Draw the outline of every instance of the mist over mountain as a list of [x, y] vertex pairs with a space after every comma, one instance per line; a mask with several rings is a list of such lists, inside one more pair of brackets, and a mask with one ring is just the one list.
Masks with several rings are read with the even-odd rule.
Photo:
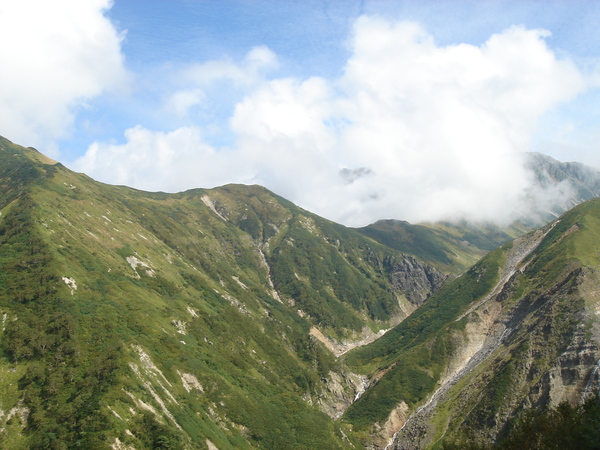
[[524, 221], [529, 221], [534, 224], [553, 219], [579, 203], [600, 196], [600, 170], [585, 165], [577, 162], [561, 162], [540, 153], [527, 153], [526, 166], [533, 174], [535, 182], [531, 190], [531, 215], [522, 217]]
[[600, 2], [481, 2], [346, 0], [246, 1], [0, 0], [0, 132], [15, 142], [0, 138], [0, 450], [112, 449], [234, 450], [241, 449], [305, 450], [598, 449], [600, 441], [600, 181], [597, 122], [600, 111]]
[[[454, 222], [418, 224], [392, 220], [355, 230], [324, 219], [259, 186], [232, 185], [167, 194], [104, 184], [70, 170], [33, 149], [22, 147], [0, 138], [0, 448], [226, 449], [251, 448], [424, 448], [471, 445], [488, 446], [509, 441], [527, 413], [545, 414], [565, 400], [576, 408], [580, 401], [591, 401], [583, 417], [595, 408], [594, 389], [598, 388], [600, 276], [600, 200], [587, 200], [539, 229], [530, 231], [532, 224], [514, 223], [509, 227]], [[576, 163], [561, 163], [540, 155], [531, 155], [530, 163], [542, 192], [560, 191], [575, 204], [598, 192], [598, 172]], [[569, 205], [555, 195], [553, 209], [543, 210], [536, 219], [544, 220]], [[596, 439], [597, 431], [584, 431], [564, 423], [574, 439]], [[347, 182], [370, 175], [367, 170], [346, 171]]]
[[[518, 216], [508, 216], [498, 224], [494, 222], [474, 222], [466, 220], [412, 224], [402, 220], [392, 219], [380, 220], [365, 227], [357, 228], [360, 232], [381, 243], [404, 253], [417, 254], [425, 261], [448, 273], [461, 273], [490, 251], [503, 244], [546, 224], [574, 206], [587, 200], [600, 196], [600, 171], [580, 163], [563, 163], [538, 153], [529, 153], [525, 155], [527, 169], [531, 174], [532, 182]], [[514, 219], [510, 224], [509, 217]]]
[[[247, 184], [263, 185], [307, 209], [347, 226], [362, 227], [379, 220], [396, 219], [407, 220], [412, 223], [431, 222], [466, 222], [477, 225], [489, 224], [504, 227], [516, 221], [539, 226], [582, 200], [598, 195], [598, 170], [578, 163], [565, 163], [534, 153], [477, 154], [465, 151], [450, 155], [435, 153], [431, 155], [408, 154], [394, 157], [394, 164], [385, 163], [389, 158], [384, 154], [376, 155], [356, 166], [334, 167], [330, 161], [321, 161], [322, 155], [292, 157], [283, 153], [274, 159], [259, 152], [214, 152], [202, 143], [200, 136], [192, 129], [162, 135], [158, 142], [143, 128], [128, 132], [129, 144], [112, 146], [108, 149], [92, 146], [86, 157], [73, 164], [74, 169], [93, 174], [112, 184], [124, 184], [147, 190], [165, 190], [171, 192], [201, 186], [215, 186], [232, 179]], [[162, 163], [155, 167], [156, 155]], [[180, 174], [172, 183], [174, 173]], [[234, 154], [236, 163], [229, 160]]]

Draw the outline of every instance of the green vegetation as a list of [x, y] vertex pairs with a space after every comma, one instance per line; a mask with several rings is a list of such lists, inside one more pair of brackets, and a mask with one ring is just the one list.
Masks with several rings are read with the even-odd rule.
[[436, 263], [445, 267], [452, 265], [453, 252], [449, 249], [445, 249], [444, 242], [434, 231], [422, 225], [413, 225], [403, 221], [391, 220], [383, 220], [363, 228], [359, 229], [360, 232], [389, 247], [394, 248], [405, 253], [418, 256], [432, 263]]
[[[114, 382], [120, 353], [119, 344], [115, 336], [106, 330], [112, 324], [97, 316], [95, 326], [77, 321], [76, 304], [62, 296], [58, 278], [54, 273], [55, 264], [51, 252], [35, 231], [31, 217], [33, 202], [28, 195], [16, 200], [0, 225], [0, 308], [13, 319], [6, 324], [3, 339], [3, 350], [10, 363], [26, 365], [26, 371], [19, 381], [19, 388], [22, 392], [25, 407], [29, 409], [27, 428], [31, 432], [30, 448], [60, 448], [66, 442], [78, 442], [87, 447], [93, 447], [103, 440], [106, 420], [99, 408], [101, 397]], [[93, 351], [89, 348], [89, 339], [95, 343]]]
[[385, 375], [345, 412], [344, 419], [359, 429], [365, 429], [377, 422], [384, 421], [399, 402], [404, 401], [410, 406], [414, 406], [432, 392], [443, 371], [461, 339], [460, 336], [466, 320], [455, 321], [470, 304], [489, 292], [497, 280], [500, 265], [503, 261], [503, 253], [500, 249], [493, 252], [461, 277], [447, 284], [422, 306], [404, 321], [375, 342], [367, 346], [355, 349], [347, 355], [346, 361], [350, 366], [360, 371], [373, 374], [382, 371], [386, 371]]
[[579, 406], [573, 406], [565, 402], [544, 412], [539, 412], [535, 410], [529, 410], [519, 419], [507, 438], [500, 443], [500, 448], [507, 449], [596, 449], [600, 440], [600, 402], [597, 393]]
[[[1, 440], [26, 448], [104, 448], [118, 441], [139, 448], [204, 448], [208, 439], [220, 448], [343, 448], [354, 439], [350, 431], [313, 406], [324, 393], [323, 379], [346, 369], [328, 350], [308, 333], [313, 325], [335, 340], [368, 327], [378, 330], [400, 311], [385, 260], [401, 256], [354, 231], [312, 215], [259, 187], [229, 186], [213, 190], [195, 190], [173, 195], [103, 185], [49, 161], [40, 154], [2, 140], [0, 144], [1, 177], [0, 214], [0, 317], [4, 317], [0, 345], [0, 370], [8, 372], [0, 380], [7, 396], [0, 399], [0, 409], [25, 412], [20, 416], [14, 414], [7, 425], [0, 416]], [[3, 384], [5, 380], [17, 381], [14, 387]]]
[[[510, 325], [512, 333], [509, 341], [498, 349], [494, 358], [487, 361], [470, 375], [471, 387], [460, 393], [457, 386], [447, 395], [455, 404], [441, 402], [434, 419], [436, 441], [445, 435], [452, 436], [460, 430], [478, 433], [485, 424], [495, 424], [513, 414], [514, 404], [538, 383], [542, 383], [542, 377], [573, 341], [585, 304], [577, 290], [583, 276], [582, 265], [597, 267], [599, 261], [597, 244], [600, 231], [600, 201], [596, 200], [584, 204], [565, 214], [550, 230], [538, 246], [521, 265], [523, 271], [512, 276], [490, 307], [503, 309], [502, 321]], [[345, 412], [343, 419], [366, 437], [375, 424], [383, 425], [394, 408], [403, 401], [412, 411], [433, 393], [450, 362], [466, 343], [467, 323], [477, 324], [488, 312], [464, 314], [469, 307], [489, 293], [498, 281], [498, 275], [513, 244], [508, 244], [489, 254], [459, 278], [448, 283], [408, 318], [373, 344], [350, 351], [344, 361], [355, 370], [369, 375], [378, 381]]]
[[[402, 401], [414, 412], [437, 387], [470, 338], [470, 327], [485, 314], [472, 306], [496, 286], [511, 245], [494, 250], [472, 267], [471, 262], [519, 231], [443, 224], [416, 226], [390, 220], [357, 231], [324, 220], [257, 186], [231, 185], [209, 190], [197, 189], [177, 194], [151, 193], [97, 183], [45, 158], [41, 153], [0, 140], [0, 406], [0, 448], [107, 448], [121, 445], [139, 448], [206, 448], [211, 443], [220, 449], [247, 448], [357, 448], [368, 442], [375, 424], [382, 424]], [[499, 428], [510, 422], [520, 401], [540, 386], [550, 367], [573, 343], [585, 307], [596, 307], [596, 301], [579, 293], [584, 281], [594, 293], [596, 279], [583, 269], [600, 265], [600, 202], [589, 202], [565, 215], [507, 283], [493, 305], [501, 311], [492, 319], [514, 327], [509, 339], [447, 395], [462, 408], [442, 402], [432, 422], [437, 444], [461, 442], [463, 431], [481, 432], [482, 425]], [[449, 273], [465, 273], [445, 285], [400, 324], [374, 342], [337, 358], [317, 339], [314, 327], [332, 342], [360, 338], [366, 328], [376, 332], [405, 317], [398, 304], [409, 304], [397, 275], [406, 260], [423, 270], [422, 259]], [[352, 371], [368, 375], [374, 384], [336, 420], [325, 414], [356, 395]], [[544, 422], [537, 417], [515, 427], [515, 436]], [[586, 329], [580, 332], [591, 338], [597, 330], [594, 320], [586, 318]], [[427, 266], [427, 276], [440, 274]]]
[[532, 409], [525, 410], [515, 422], [508, 436], [496, 444], [483, 444], [472, 441], [467, 435], [455, 440], [448, 440], [441, 446], [444, 450], [465, 449], [479, 450], [492, 449], [544, 450], [555, 449], [597, 449], [600, 441], [600, 401], [596, 394], [586, 400], [582, 405], [574, 406], [566, 402], [542, 412]]
[[[398, 359], [402, 351], [430, 341], [433, 336], [458, 317], [461, 312], [474, 301], [486, 294], [497, 280], [499, 266], [502, 261], [502, 252], [497, 250], [471, 269], [461, 277], [448, 283], [411, 316], [371, 345], [359, 348], [348, 354], [347, 362], [353, 366], [364, 367], [372, 371], [373, 361], [381, 361], [378, 366], [387, 366]], [[454, 327], [459, 326], [461, 322], [457, 322]]]
[[532, 230], [521, 224], [515, 223], [508, 227], [501, 229], [492, 224], [477, 226], [469, 224], [455, 224], [443, 222], [432, 224], [413, 225], [403, 221], [393, 220], [383, 220], [358, 230], [365, 235], [386, 246], [407, 254], [413, 255], [444, 272], [458, 275], [464, 272], [490, 251]]

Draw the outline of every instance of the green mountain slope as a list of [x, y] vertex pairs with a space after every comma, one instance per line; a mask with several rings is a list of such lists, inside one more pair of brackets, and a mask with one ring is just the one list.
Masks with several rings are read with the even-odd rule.
[[[50, 448], [287, 448], [419, 448], [492, 444], [506, 438], [517, 419], [532, 409], [542, 411], [565, 400], [575, 404], [591, 395], [598, 384], [600, 326], [597, 319], [600, 291], [600, 201], [594, 199], [573, 209], [548, 226], [493, 249], [494, 245], [524, 233], [524, 229], [503, 230], [444, 224], [414, 226], [403, 222], [383, 221], [360, 230], [349, 229], [312, 214], [261, 187], [235, 185], [170, 194], [141, 192], [127, 187], [108, 186], [71, 171], [33, 150], [0, 140], [0, 449]], [[465, 274], [446, 283], [446, 273], [457, 274]], [[490, 253], [471, 267], [479, 255]]]
[[580, 163], [572, 162], [561, 162], [540, 153], [526, 153], [525, 158], [525, 167], [530, 171], [533, 183], [530, 189], [528, 216], [514, 222], [510, 226], [502, 227], [492, 224], [477, 224], [465, 222], [451, 223], [446, 222], [426, 223], [414, 225], [400, 220], [382, 220], [357, 230], [382, 244], [407, 254], [413, 255], [448, 274], [460, 275], [490, 251], [537, 228], [550, 222], [569, 209], [582, 202], [600, 196], [600, 171]]
[[378, 332], [402, 320], [444, 282], [445, 276], [418, 260], [377, 243], [355, 231], [317, 217], [260, 187], [234, 186], [175, 194], [151, 193], [100, 184], [44, 157], [33, 149], [25, 149], [2, 139], [0, 145], [0, 313], [2, 320], [0, 339], [0, 448], [295, 448], [343, 448], [358, 444], [347, 425], [332, 420], [351, 403], [363, 379], [347, 371], [334, 355], [379, 336]]
[[508, 227], [502, 229], [492, 224], [484, 225], [477, 225], [465, 223], [449, 223], [445, 222], [427, 223], [414, 225], [404, 221], [394, 220], [382, 220], [375, 223], [359, 229], [358, 231], [380, 243], [403, 253], [413, 255], [442, 271], [446, 273], [457, 275], [461, 274], [469, 268], [490, 251], [532, 230], [517, 222]]
[[382, 446], [396, 433], [391, 448], [425, 448], [450, 443], [463, 447], [469, 442], [484, 445], [506, 437], [516, 416], [531, 408], [543, 409], [565, 401], [576, 403], [588, 396], [597, 385], [595, 367], [600, 357], [600, 330], [597, 313], [600, 301], [600, 200], [592, 200], [573, 209], [545, 228], [529, 234], [493, 251], [459, 278], [447, 284], [411, 316], [376, 342], [350, 352], [346, 358], [351, 367], [370, 375], [371, 386], [346, 412], [343, 418], [362, 434], [365, 441], [371, 440]]

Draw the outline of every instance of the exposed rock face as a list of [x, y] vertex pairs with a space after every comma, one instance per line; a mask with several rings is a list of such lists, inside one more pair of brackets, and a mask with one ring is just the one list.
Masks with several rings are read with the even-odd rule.
[[[541, 153], [527, 153], [526, 166], [534, 176], [536, 187], [545, 190], [545, 198], [536, 199], [536, 191], [532, 189], [532, 208], [533, 216], [528, 218], [539, 225], [558, 216], [570, 208], [589, 199], [600, 196], [600, 171], [580, 163], [574, 162], [561, 162]], [[548, 198], [553, 199], [548, 202]]]
[[323, 379], [324, 385], [324, 389], [323, 393], [318, 400], [318, 404], [321, 410], [333, 418], [339, 418], [348, 407], [357, 397], [361, 395], [368, 386], [367, 377], [349, 372], [342, 372], [340, 373], [331, 371], [326, 379]]
[[583, 327], [579, 327], [567, 349], [555, 361], [550, 368], [533, 388], [525, 401], [524, 406], [556, 406], [564, 401], [575, 403], [579, 400], [584, 400], [586, 396], [591, 394], [592, 390], [597, 387], [597, 380], [592, 377], [599, 355], [599, 350], [596, 344], [586, 340]]
[[[415, 309], [443, 285], [448, 276], [433, 267], [408, 255], [402, 255], [400, 259], [387, 258], [384, 263], [389, 274], [392, 286], [397, 295], [404, 295]], [[342, 373], [330, 372], [328, 378], [323, 380], [325, 384], [325, 389], [318, 401], [319, 407], [331, 417], [337, 418], [367, 389], [369, 384], [366, 376], [349, 373]], [[340, 342], [334, 342], [326, 337], [314, 326], [309, 333], [318, 340], [326, 345], [328, 349], [337, 356], [341, 356], [352, 348], [370, 343], [382, 336], [386, 330], [376, 333], [365, 327], [360, 337]], [[406, 422], [408, 407], [403, 401], [392, 413], [386, 422], [380, 425], [375, 437], [374, 448], [385, 447], [395, 432]], [[395, 320], [400, 321], [405, 317], [401, 316]]]
[[385, 262], [389, 267], [390, 278], [393, 288], [398, 292], [402, 292], [410, 303], [416, 307], [420, 306], [429, 296], [441, 287], [446, 280], [447, 276], [433, 267], [416, 259], [412, 256], [408, 255], [404, 255], [401, 259], [391, 258]]
[[[410, 417], [396, 438], [391, 448], [404, 450], [426, 448], [432, 444], [437, 431], [433, 423], [441, 407], [450, 409], [445, 425], [450, 439], [467, 439], [473, 442], [490, 442], [502, 438], [510, 429], [509, 420], [525, 409], [554, 407], [565, 401], [575, 405], [585, 398], [598, 383], [595, 371], [600, 353], [598, 344], [587, 339], [584, 324], [571, 327], [577, 315], [581, 320], [581, 311], [573, 310], [558, 324], [556, 320], [560, 299], [569, 294], [567, 289], [559, 289], [552, 295], [543, 294], [526, 298], [509, 311], [499, 315], [501, 295], [487, 304], [486, 310], [497, 317], [492, 326], [468, 326], [466, 340], [462, 352], [456, 357], [463, 358], [464, 364], [455, 363], [454, 374], [446, 379], [425, 405]], [[474, 353], [468, 348], [479, 340], [478, 351]], [[479, 315], [482, 311], [475, 311], [472, 319]], [[486, 327], [489, 333], [481, 333]], [[457, 386], [462, 380], [462, 388]]]
[[[506, 255], [506, 264], [497, 286], [458, 319], [468, 318], [464, 334], [457, 335], [458, 349], [435, 393], [408, 418], [393, 444], [393, 449], [411, 449], [426, 448], [445, 434], [450, 441], [483, 443], [497, 441], [508, 433], [511, 419], [525, 409], [554, 407], [565, 401], [575, 404], [585, 399], [598, 384], [597, 372], [600, 355], [596, 306], [600, 297], [597, 287], [599, 275], [595, 270], [569, 266], [555, 278], [554, 282], [543, 289], [533, 290], [521, 297], [517, 294], [529, 281], [527, 255], [532, 252], [545, 235], [541, 233], [515, 241], [512, 248]], [[558, 242], [573, 232], [572, 227], [559, 238]]]
[[379, 426], [379, 430], [375, 434], [373, 438], [371, 448], [374, 449], [383, 449], [388, 447], [392, 442], [393, 437], [398, 430], [400, 430], [405, 423], [408, 417], [408, 406], [405, 402], [401, 402], [391, 413], [386, 422], [381, 426]]
[[335, 341], [326, 337], [317, 327], [311, 327], [309, 334], [327, 347], [334, 355], [338, 357], [346, 353], [352, 349], [361, 346], [366, 345], [376, 340], [389, 330], [381, 330], [377, 333], [373, 332], [370, 328], [364, 327], [361, 333], [355, 333], [354, 339], [345, 339], [341, 341]]

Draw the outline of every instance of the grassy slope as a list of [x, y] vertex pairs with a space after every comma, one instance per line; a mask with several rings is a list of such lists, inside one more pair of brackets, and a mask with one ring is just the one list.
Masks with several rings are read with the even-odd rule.
[[[495, 433], [503, 433], [502, 425], [514, 415], [529, 392], [541, 391], [549, 387], [534, 388], [567, 347], [577, 340], [585, 302], [594, 309], [597, 305], [598, 295], [590, 290], [584, 298], [578, 286], [590, 277], [596, 279], [600, 258], [600, 200], [592, 200], [565, 214], [523, 264], [522, 273], [513, 278], [497, 301], [505, 311], [498, 320], [508, 322], [514, 330], [510, 339], [472, 373], [453, 388], [439, 407], [432, 423], [436, 442], [445, 434], [447, 439], [461, 439], [465, 436], [487, 436], [485, 429], [495, 423]], [[506, 251], [511, 248], [507, 245], [491, 253], [461, 277], [447, 285], [411, 316], [375, 343], [353, 351], [347, 357], [347, 362], [356, 369], [370, 374], [385, 373], [345, 414], [344, 419], [354, 425], [355, 429], [368, 433], [374, 423], [383, 423], [393, 408], [401, 401], [405, 401], [412, 410], [437, 388], [437, 384], [453, 356], [464, 342], [464, 329], [469, 320], [479, 320], [473, 315], [454, 321], [471, 303], [486, 294], [495, 283]], [[597, 348], [597, 344], [585, 340], [581, 348]], [[545, 406], [541, 398], [539, 406]]]
[[259, 187], [228, 186], [213, 190], [196, 190], [170, 195], [103, 185], [45, 159], [40, 153], [2, 141], [0, 145], [2, 194], [0, 224], [0, 312], [5, 318], [0, 343], [0, 388], [5, 391], [0, 406], [4, 411], [28, 411], [28, 418], [13, 416], [3, 427], [1, 448], [62, 448], [66, 442], [100, 448], [117, 439], [138, 448], [204, 448], [208, 439], [221, 449], [260, 446], [268, 448], [339, 448], [349, 443], [337, 424], [305, 400], [317, 400], [323, 387], [321, 379], [341, 366], [308, 332], [313, 324], [333, 338], [351, 335], [366, 326], [378, 331], [398, 312], [398, 292], [393, 293], [385, 263], [402, 256], [350, 230], [312, 215]]
[[406, 222], [394, 220], [383, 220], [357, 230], [363, 234], [391, 248], [417, 257], [446, 273], [457, 275], [461, 274], [469, 268], [490, 251], [532, 230], [516, 222], [508, 227], [501, 229], [493, 225], [483, 225], [479, 226], [463, 224], [454, 224], [442, 222], [434, 223], [427, 223], [415, 225]]
[[[147, 195], [124, 188], [106, 188], [60, 167], [33, 167], [47, 175], [2, 211], [2, 311], [9, 317], [3, 340], [6, 361], [25, 372], [18, 384], [28, 410], [27, 445], [33, 447], [60, 446], [67, 442], [79, 442], [85, 446], [99, 446], [111, 435], [138, 446], [155, 447], [161, 438], [166, 446], [203, 446], [207, 437], [221, 448], [244, 447], [255, 441], [266, 447], [315, 446], [340, 447], [332, 421], [302, 400], [302, 395], [315, 389], [321, 372], [326, 372], [333, 360], [321, 347], [307, 337], [309, 325], [265, 293], [266, 272], [256, 270], [260, 260], [251, 249], [247, 235], [217, 218], [204, 205], [196, 215], [191, 211], [199, 206], [161, 195]], [[132, 414], [128, 408], [139, 408], [140, 402], [152, 405], [160, 422], [148, 431], [148, 417]], [[131, 346], [138, 345], [165, 374], [164, 389], [156, 382], [153, 368], [144, 370], [144, 357]], [[192, 373], [203, 388], [188, 394], [178, 373]], [[146, 383], [153, 387], [172, 416], [168, 416]], [[127, 361], [137, 365], [142, 376], [136, 376], [127, 367]], [[133, 268], [126, 259], [133, 257], [147, 265]], [[78, 289], [72, 291], [61, 277], [74, 279]], [[317, 427], [315, 434], [305, 431]]]
[[346, 361], [353, 368], [364, 373], [375, 374], [385, 371], [385, 375], [346, 411], [344, 419], [360, 430], [367, 430], [373, 423], [385, 421], [394, 407], [402, 400], [410, 407], [414, 407], [433, 391], [457, 345], [456, 334], [463, 330], [466, 320], [455, 322], [456, 318], [472, 303], [488, 292], [497, 280], [498, 268], [502, 260], [502, 250], [496, 250], [458, 279], [448, 283], [412, 315], [373, 344], [357, 349], [348, 354]]
[[[592, 312], [596, 310], [600, 301], [598, 294], [600, 255], [600, 200], [591, 200], [566, 213], [524, 264], [523, 272], [514, 281], [504, 302], [515, 306], [504, 316], [520, 323], [508, 340], [494, 353], [493, 357], [451, 390], [433, 420], [436, 432], [435, 443], [450, 442], [463, 446], [466, 440], [482, 440], [481, 423], [494, 423], [493, 435], [502, 440], [514, 422], [515, 415], [526, 412], [532, 405], [541, 408], [556, 406], [559, 401], [579, 402], [581, 395], [581, 389], [587, 382], [589, 368], [595, 364], [599, 354], [598, 348], [597, 319]], [[578, 375], [576, 364], [587, 365], [588, 370]], [[552, 387], [551, 378], [558, 380], [559, 387]]]

